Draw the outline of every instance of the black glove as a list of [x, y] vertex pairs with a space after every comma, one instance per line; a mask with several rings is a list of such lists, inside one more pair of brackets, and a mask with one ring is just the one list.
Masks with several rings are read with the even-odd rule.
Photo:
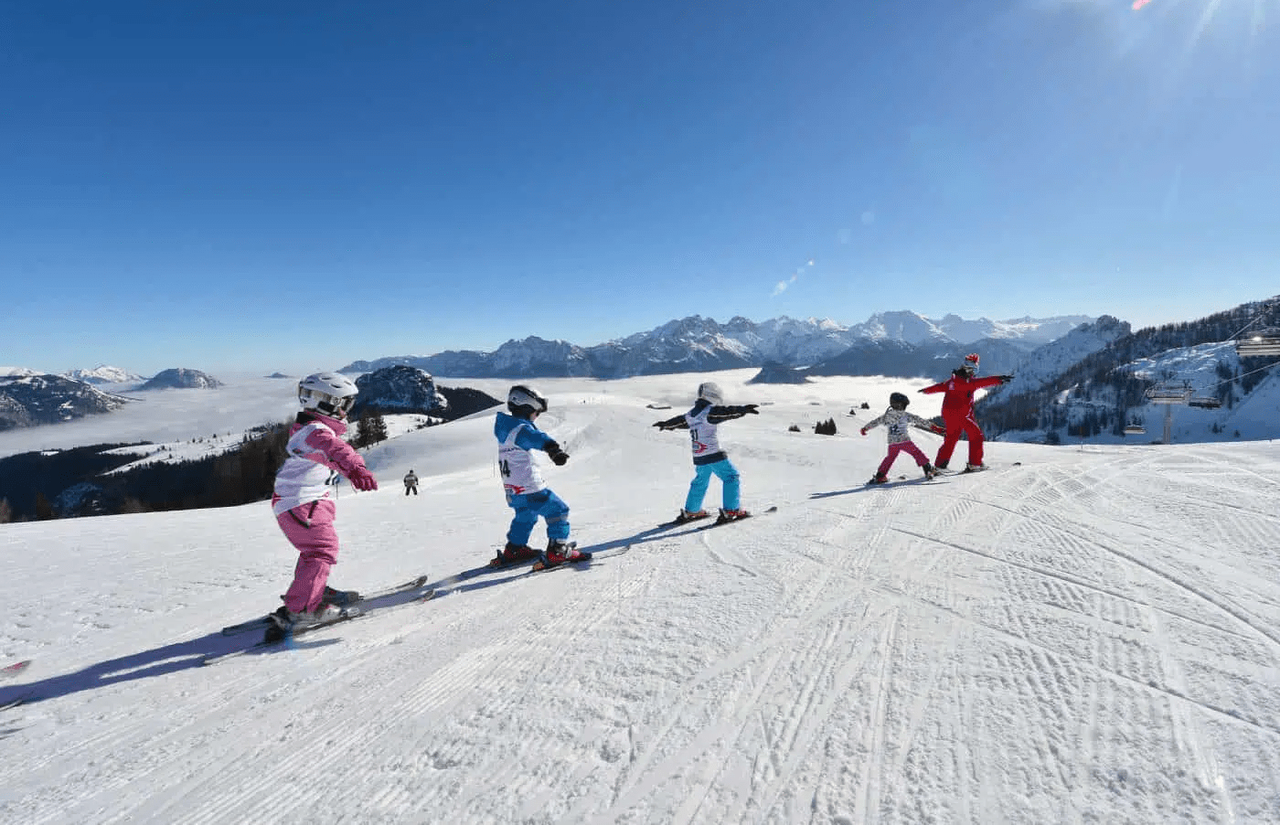
[[569, 460], [569, 455], [563, 451], [558, 443], [554, 441], [549, 441], [544, 448], [555, 465], [562, 466]]
[[746, 404], [745, 407], [745, 414], [758, 414], [757, 404]]
[[1010, 374], [1004, 375], [998, 375], [1001, 384], [1006, 384], [1012, 381], [1014, 376]]

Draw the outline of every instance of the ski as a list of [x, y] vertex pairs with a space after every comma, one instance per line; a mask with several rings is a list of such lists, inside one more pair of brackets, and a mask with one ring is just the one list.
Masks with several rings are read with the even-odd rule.
[[657, 528], [662, 529], [666, 529], [690, 523], [711, 517], [710, 512], [705, 514], [685, 519], [676, 519], [658, 524]]
[[777, 512], [778, 508], [775, 504], [757, 513], [750, 513], [743, 517], [721, 521], [718, 517], [713, 523], [701, 526], [697, 528], [698, 531], [711, 529], [729, 524], [775, 513]]
[[0, 704], [0, 711], [4, 711], [21, 705], [31, 698], [31, 693]]
[[23, 660], [10, 665], [6, 666], [0, 670], [0, 679], [7, 679], [14, 678], [22, 674], [32, 664], [31, 660]]
[[281, 646], [290, 641], [313, 631], [330, 627], [365, 615], [357, 607], [345, 608], [340, 616], [331, 620], [304, 626], [296, 629], [289, 634], [277, 639], [273, 638], [266, 638], [248, 647], [224, 653], [207, 655], [202, 660], [202, 665], [208, 665], [271, 648]]
[[893, 479], [883, 482], [869, 481], [864, 485], [869, 488], [892, 486], [902, 483], [921, 484], [945, 483], [942, 472], [940, 471], [933, 476], [927, 476], [909, 477], [905, 475], [898, 475]]
[[528, 572], [532, 573], [544, 570], [550, 570], [571, 565], [591, 562], [593, 553], [585, 551], [580, 551], [579, 556], [554, 565], [547, 565], [541, 558], [535, 561]]
[[[201, 664], [208, 665], [245, 655], [264, 651], [268, 649], [284, 646], [298, 637], [315, 631], [324, 629], [380, 611], [376, 610], [365, 611], [356, 606], [342, 608], [342, 614], [331, 620], [303, 626], [280, 638], [266, 638], [250, 646], [223, 653], [206, 655], [202, 660]], [[442, 592], [436, 589], [429, 589], [402, 604], [415, 604], [431, 600]], [[384, 597], [407, 591], [412, 588], [401, 587], [393, 590], [382, 591], [369, 595], [365, 600]], [[427, 577], [421, 577], [424, 583]]]
[[[358, 595], [353, 605], [365, 601], [378, 599], [419, 588], [425, 584], [429, 577], [424, 575], [404, 583], [367, 594]], [[261, 629], [264, 630], [274, 623], [269, 615], [264, 615], [255, 619], [222, 628], [221, 633], [226, 636], [230, 636]]]

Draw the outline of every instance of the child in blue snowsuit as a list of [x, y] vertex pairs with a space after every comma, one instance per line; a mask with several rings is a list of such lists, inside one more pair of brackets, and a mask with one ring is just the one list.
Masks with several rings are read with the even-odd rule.
[[718, 385], [707, 381], [698, 387], [698, 397], [690, 412], [653, 424], [662, 430], [677, 429], [690, 429], [695, 475], [690, 485], [685, 504], [674, 521], [681, 523], [709, 516], [701, 507], [713, 474], [720, 478], [722, 485], [722, 506], [718, 520], [722, 522], [750, 516], [748, 512], [740, 508], [740, 478], [738, 472], [719, 445], [717, 425], [750, 414], [758, 414], [757, 405], [721, 406], [723, 395]]
[[[569, 457], [555, 440], [534, 425], [533, 420], [548, 408], [546, 399], [536, 391], [524, 385], [516, 385], [510, 389], [508, 397], [509, 414], [500, 412], [496, 416], [494, 434], [499, 443], [498, 462], [508, 505], [515, 511], [507, 536], [507, 543], [490, 565], [501, 566], [534, 559], [542, 555], [545, 565], [552, 566], [580, 557], [575, 543], [570, 541], [569, 507], [557, 495], [545, 486], [540, 471], [531, 454], [531, 450], [545, 451], [557, 466], [565, 465]], [[545, 519], [548, 545], [544, 555], [527, 544], [540, 515]]]

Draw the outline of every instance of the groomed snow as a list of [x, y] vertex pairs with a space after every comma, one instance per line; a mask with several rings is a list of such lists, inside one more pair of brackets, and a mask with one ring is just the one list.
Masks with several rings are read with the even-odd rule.
[[[721, 439], [743, 475], [745, 506], [778, 513], [713, 530], [652, 530], [681, 506], [691, 472], [686, 435], [649, 426], [672, 413], [645, 404], [687, 405], [700, 376], [540, 381], [554, 407], [539, 423], [573, 455], [566, 467], [545, 466], [549, 484], [571, 505], [575, 539], [601, 552], [591, 565], [526, 576], [512, 570], [448, 585], [448, 576], [483, 563], [502, 541], [509, 516], [495, 471], [491, 413], [399, 436], [367, 453], [383, 488], [370, 494], [340, 487], [341, 557], [332, 584], [370, 590], [425, 573], [446, 593], [429, 602], [399, 604], [300, 639], [292, 648], [200, 666], [201, 657], [247, 643], [217, 630], [276, 607], [297, 559], [263, 503], [234, 508], [0, 525], [4, 564], [0, 665], [32, 658], [30, 669], [0, 686], [0, 703], [24, 695], [32, 701], [0, 713], [0, 823], [557, 823], [1280, 822], [1280, 455], [1274, 442], [1161, 446], [988, 444], [988, 473], [864, 489], [886, 448], [883, 430], [857, 435], [894, 389], [913, 390], [926, 382], [836, 377], [799, 387], [744, 386], [750, 370], [717, 375], [731, 403], [762, 402], [761, 414], [724, 425]], [[280, 403], [260, 392], [261, 418], [236, 410], [250, 425], [276, 419]], [[913, 395], [912, 412], [936, 414], [940, 397]], [[412, 466], [422, 495], [406, 498], [399, 479]], [[439, 380], [502, 394], [506, 382]], [[813, 424], [833, 416], [841, 432], [815, 436]], [[920, 432], [915, 440], [931, 455], [940, 439]], [[918, 472], [902, 457], [892, 474]], [[293, 382], [274, 383], [287, 402]]]

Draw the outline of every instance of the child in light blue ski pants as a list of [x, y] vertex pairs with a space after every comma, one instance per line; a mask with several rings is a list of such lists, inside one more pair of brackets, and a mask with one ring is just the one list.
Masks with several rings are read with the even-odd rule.
[[716, 462], [695, 466], [695, 476], [691, 483], [684, 509], [691, 513], [699, 511], [709, 487], [711, 475], [714, 474], [720, 478], [723, 490], [723, 508], [727, 510], [738, 510], [740, 503], [740, 475], [728, 458]]
[[516, 511], [506, 537], [510, 544], [527, 545], [540, 515], [546, 520], [546, 530], [548, 538], [552, 540], [567, 540], [570, 534], [569, 511], [568, 505], [549, 489], [527, 494], [507, 494], [507, 504]]

